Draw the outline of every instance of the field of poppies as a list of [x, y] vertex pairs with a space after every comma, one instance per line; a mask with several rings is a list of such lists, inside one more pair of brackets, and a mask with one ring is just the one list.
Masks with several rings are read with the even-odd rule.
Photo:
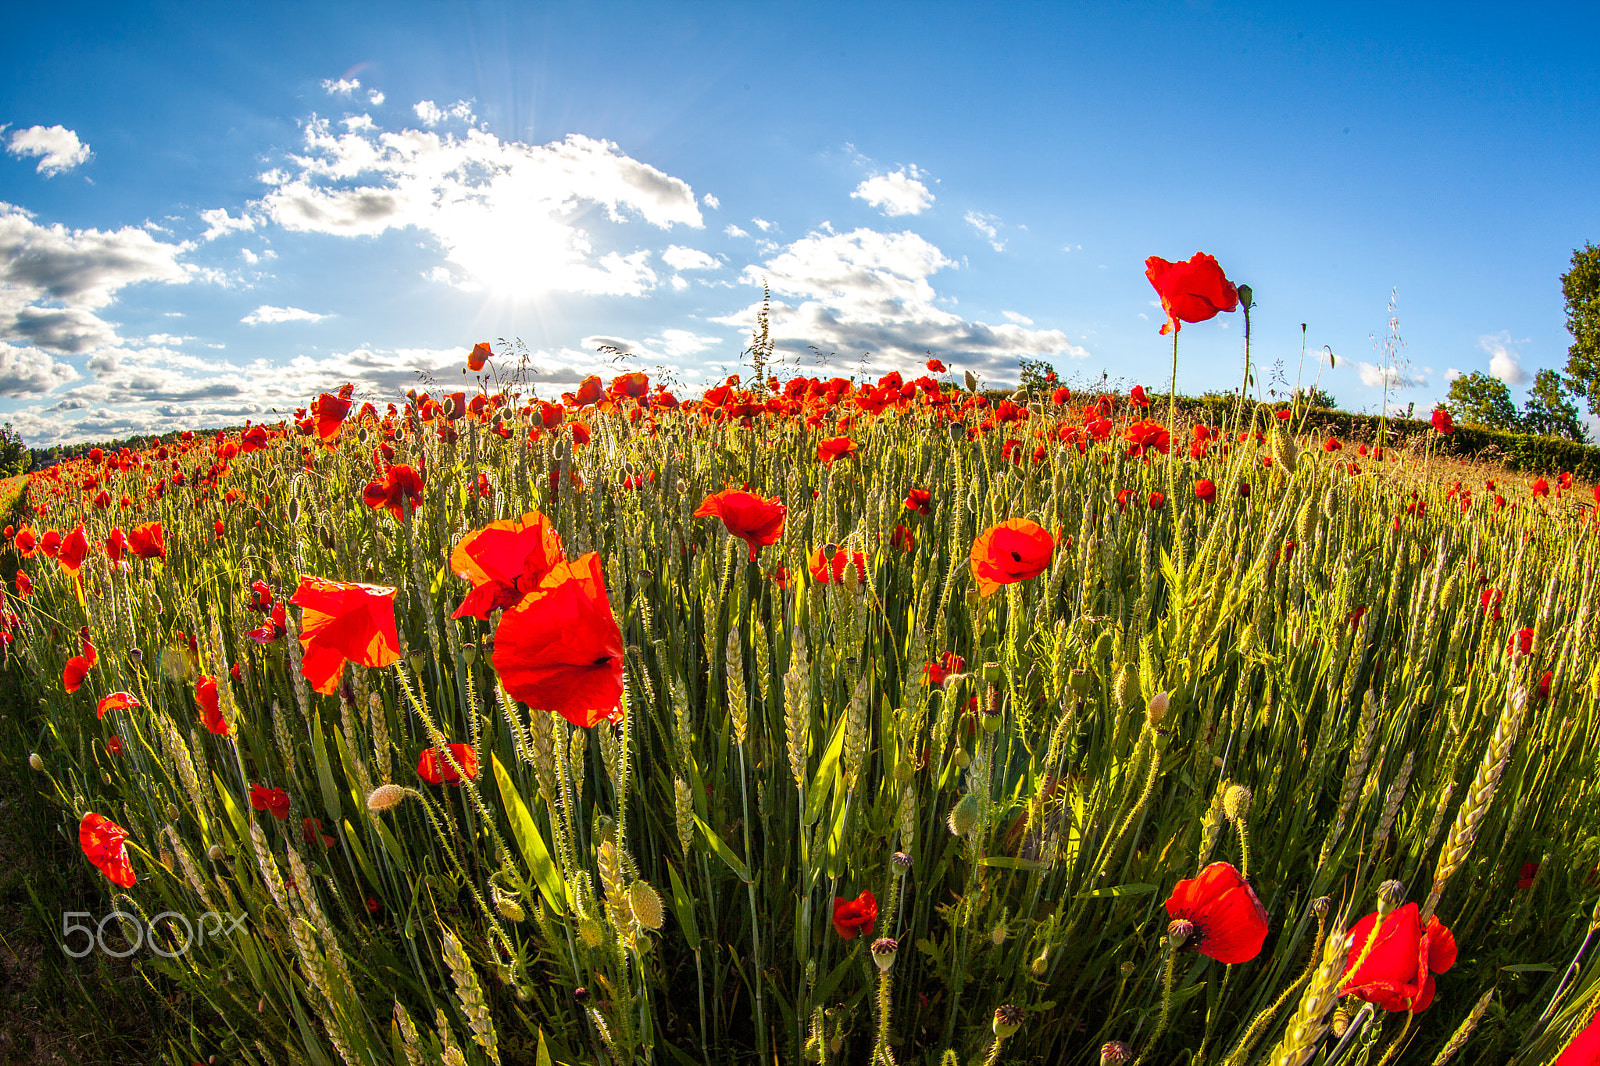
[[[1176, 425], [1145, 395], [1075, 395], [1054, 383], [996, 398], [932, 359], [924, 376], [860, 382], [765, 376], [757, 342], [754, 373], [683, 402], [640, 372], [587, 381], [560, 400], [534, 399], [514, 355], [479, 344], [468, 357], [473, 390], [365, 403], [349, 389], [316, 397], [293, 422], [72, 460], [30, 479], [27, 522], [4, 531], [23, 563], [0, 619], [8, 675], [38, 695], [33, 779], [107, 889], [102, 911], [62, 921], [61, 950], [127, 952], [182, 1020], [166, 1061], [334, 1066], [517, 1063], [1430, 1063], [1593, 1063], [1600, 970], [1586, 953], [1600, 895], [1600, 696], [1595, 509], [1563, 476], [1481, 486], [1428, 456], [1429, 441], [1338, 441], [1298, 410], [1241, 403], [1229, 425]], [[1228, 309], [1173, 300], [1171, 327]]]

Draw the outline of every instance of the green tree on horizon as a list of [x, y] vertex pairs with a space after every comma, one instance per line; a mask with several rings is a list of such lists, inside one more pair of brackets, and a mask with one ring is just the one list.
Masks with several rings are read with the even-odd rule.
[[1504, 382], [1479, 370], [1456, 378], [1451, 384], [1445, 405], [1455, 420], [1467, 425], [1474, 425], [1497, 430], [1516, 431], [1522, 427], [1522, 420]]
[[1580, 419], [1578, 406], [1568, 398], [1571, 388], [1556, 370], [1546, 368], [1538, 371], [1523, 408], [1522, 423], [1525, 431], [1536, 435], [1562, 438], [1580, 443], [1588, 443], [1588, 431]]
[[1566, 371], [1572, 393], [1585, 398], [1589, 413], [1600, 415], [1600, 247], [1586, 241], [1584, 248], [1573, 251], [1570, 270], [1560, 276], [1567, 310], [1567, 327], [1574, 339], [1570, 347]]

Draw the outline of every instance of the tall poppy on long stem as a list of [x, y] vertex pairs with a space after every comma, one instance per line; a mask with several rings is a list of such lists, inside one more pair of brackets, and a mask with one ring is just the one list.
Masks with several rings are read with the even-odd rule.
[[749, 546], [749, 560], [755, 562], [759, 546], [774, 544], [782, 536], [787, 509], [776, 496], [766, 499], [744, 490], [726, 490], [707, 497], [694, 513], [694, 517], [717, 517], [722, 520], [729, 533], [745, 540]]
[[1209, 865], [1194, 879], [1179, 880], [1166, 904], [1169, 918], [1188, 920], [1194, 928], [1185, 944], [1202, 954], [1227, 964], [1243, 963], [1257, 956], [1268, 931], [1268, 915], [1253, 889], [1229, 862], [1217, 862]]
[[536, 510], [518, 518], [496, 521], [461, 538], [450, 555], [450, 569], [457, 576], [472, 582], [473, 588], [453, 614], [452, 618], [473, 617], [487, 620], [493, 610], [512, 607], [534, 589], [555, 564], [564, 561], [562, 541], [546, 516]]
[[343, 582], [301, 574], [298, 590], [288, 603], [303, 608], [299, 639], [304, 649], [302, 672], [317, 692], [330, 695], [336, 692], [346, 662], [372, 667], [388, 666], [399, 660], [399, 643], [394, 612], [395, 588], [361, 583]]
[[1013, 518], [985, 530], [972, 543], [969, 563], [981, 595], [987, 598], [1001, 586], [1033, 578], [1049, 568], [1053, 556], [1054, 538], [1041, 525], [1024, 518]]
[[80, 848], [88, 859], [112, 882], [124, 888], [130, 887], [137, 881], [127, 855], [125, 843], [128, 833], [126, 829], [97, 813], [88, 812], [80, 822]]
[[609, 603], [598, 553], [591, 552], [572, 562], [558, 562], [519, 603], [504, 613], [497, 628], [492, 661], [508, 694], [535, 710], [555, 712], [577, 725], [588, 727], [619, 715], [623, 681], [623, 640]]
[[[1420, 1012], [1431, 1004], [1435, 990], [1434, 974], [1448, 971], [1456, 961], [1457, 949], [1451, 932], [1434, 916], [1423, 926], [1417, 904], [1410, 902], [1390, 912], [1380, 923], [1378, 912], [1369, 913], [1352, 929], [1341, 993], [1353, 995], [1384, 1010]], [[1352, 969], [1365, 952], [1366, 957], [1358, 969]], [[1368, 951], [1368, 938], [1374, 940]]]

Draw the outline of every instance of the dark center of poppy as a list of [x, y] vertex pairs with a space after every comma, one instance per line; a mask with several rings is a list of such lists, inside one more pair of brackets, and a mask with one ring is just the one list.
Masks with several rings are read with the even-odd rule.
[[610, 655], [604, 655], [595, 659], [592, 664], [593, 667], [601, 667], [607, 665], [614, 657]]
[[1010, 553], [1015, 562], [1022, 563], [1022, 558], [1019, 552], [1014, 550], [1010, 552]]

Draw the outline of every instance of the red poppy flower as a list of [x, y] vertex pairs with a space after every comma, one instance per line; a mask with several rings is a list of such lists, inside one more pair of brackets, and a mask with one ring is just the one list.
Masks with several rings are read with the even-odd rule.
[[1268, 915], [1253, 890], [1229, 862], [1216, 862], [1206, 867], [1195, 879], [1179, 880], [1166, 904], [1168, 914], [1173, 920], [1183, 919], [1193, 923], [1194, 929], [1186, 943], [1201, 953], [1226, 964], [1242, 963], [1254, 958], [1259, 952], [1268, 930]]
[[123, 691], [117, 691], [102, 697], [97, 704], [97, 718], [103, 718], [105, 713], [110, 710], [121, 710], [140, 707], [141, 703], [133, 694]]
[[1535, 498], [1542, 497], [1548, 497], [1550, 493], [1550, 489], [1547, 480], [1542, 477], [1536, 479], [1532, 486], [1531, 493]]
[[863, 890], [855, 900], [849, 901], [839, 897], [834, 898], [832, 923], [838, 935], [847, 940], [853, 939], [859, 934], [872, 934], [877, 916], [877, 903], [871, 890]]
[[38, 542], [35, 534], [30, 525], [25, 525], [16, 533], [14, 542], [20, 553], [25, 558], [31, 558], [37, 550]]
[[58, 530], [47, 530], [40, 542], [40, 548], [49, 559], [55, 560], [59, 553], [62, 540], [62, 535]]
[[79, 524], [76, 528], [64, 537], [56, 560], [62, 569], [74, 574], [78, 573], [88, 552], [88, 542], [83, 525]]
[[1539, 699], [1548, 699], [1551, 689], [1553, 678], [1553, 670], [1547, 670], [1542, 675], [1538, 685], [1536, 694]]
[[1130, 400], [1137, 406], [1142, 408], [1151, 406], [1151, 401], [1142, 385], [1135, 385], [1130, 392]]
[[487, 360], [494, 354], [488, 342], [477, 342], [469, 354], [467, 364], [470, 371], [476, 373], [482, 371]]
[[417, 470], [405, 463], [387, 468], [382, 478], [369, 482], [363, 490], [363, 501], [372, 509], [387, 508], [396, 521], [403, 521], [408, 507], [413, 511], [422, 503], [424, 480]]
[[329, 441], [336, 436], [352, 405], [350, 398], [323, 392], [311, 405], [311, 418], [314, 422], [316, 435], [323, 441]]
[[591, 375], [581, 381], [574, 398], [574, 406], [581, 407], [597, 403], [604, 396], [604, 388], [598, 375]]
[[819, 460], [825, 465], [831, 465], [836, 459], [853, 457], [857, 451], [856, 442], [847, 436], [840, 436], [821, 440], [818, 445], [817, 455]]
[[535, 709], [556, 713], [585, 728], [618, 715], [623, 682], [623, 641], [607, 596], [599, 555], [591, 552], [572, 562], [558, 562], [520, 602], [503, 614], [496, 633], [492, 662], [508, 694]]
[[[422, 751], [417, 767], [417, 773], [424, 781], [435, 785], [446, 783], [459, 786], [462, 777], [438, 749], [430, 748]], [[461, 769], [467, 779], [476, 780], [478, 773], [478, 765], [475, 752], [471, 745], [458, 743], [447, 745], [450, 756]]]
[[123, 750], [123, 745], [119, 736], [111, 736], [106, 742], [107, 753], [113, 756], [122, 754]]
[[33, 590], [33, 583], [31, 579], [24, 570], [18, 569], [15, 576], [15, 585], [19, 596], [25, 599], [31, 597]]
[[611, 390], [615, 395], [628, 397], [638, 400], [646, 396], [649, 391], [649, 382], [648, 375], [642, 372], [632, 372], [619, 375], [612, 380]]
[[813, 580], [820, 584], [830, 584], [842, 581], [846, 566], [853, 562], [859, 578], [863, 583], [866, 579], [866, 559], [864, 553], [856, 552], [852, 554], [841, 548], [837, 549], [831, 559], [825, 559], [823, 549], [819, 548], [808, 560], [808, 569]]
[[1434, 428], [1441, 434], [1449, 434], [1454, 430], [1451, 412], [1441, 406], [1433, 411], [1431, 420]]
[[167, 557], [164, 541], [164, 531], [161, 521], [145, 523], [127, 534], [127, 545], [132, 554], [141, 559], [159, 558], [164, 561]]
[[118, 527], [113, 527], [109, 532], [104, 543], [104, 548], [108, 557], [113, 564], [121, 563], [129, 543], [126, 534]]
[[394, 614], [395, 588], [361, 583], [341, 582], [301, 574], [298, 590], [288, 603], [302, 608], [300, 641], [304, 649], [302, 672], [317, 692], [330, 695], [336, 692], [346, 661], [360, 666], [379, 667], [389, 666], [399, 659], [399, 643]]
[[924, 666], [925, 680], [930, 687], [941, 687], [950, 674], [959, 673], [965, 668], [964, 658], [952, 652], [945, 652], [938, 661], [926, 662]]
[[125, 841], [128, 834], [127, 830], [101, 815], [89, 811], [80, 822], [80, 847], [87, 858], [113, 883], [125, 888], [133, 886], [136, 879], [127, 855]]
[[707, 497], [694, 513], [694, 517], [717, 517], [722, 520], [729, 533], [748, 541], [750, 562], [756, 560], [759, 546], [774, 544], [782, 536], [787, 509], [776, 496], [767, 500], [744, 490], [726, 490]]
[[1596, 1011], [1585, 1028], [1572, 1038], [1556, 1061], [1555, 1066], [1600, 1066], [1600, 1011]]
[[[1384, 1010], [1420, 1012], [1428, 1007], [1434, 997], [1435, 985], [1433, 974], [1447, 972], [1456, 960], [1457, 950], [1452, 934], [1434, 916], [1423, 928], [1416, 903], [1408, 903], [1392, 911], [1378, 927], [1378, 913], [1369, 913], [1352, 929], [1341, 994], [1351, 994]], [[1376, 938], [1364, 964], [1355, 973], [1350, 972], [1376, 928]]]
[[1196, 482], [1194, 490], [1196, 497], [1206, 504], [1214, 504], [1216, 497], [1216, 486], [1210, 479], [1202, 479]]
[[1514, 658], [1524, 657], [1531, 653], [1534, 634], [1533, 628], [1521, 628], [1508, 640], [1507, 652]]
[[280, 821], [287, 818], [290, 808], [290, 800], [284, 789], [275, 787], [271, 788], [255, 785], [250, 785], [250, 800], [252, 808], [258, 811], [268, 811]]
[[1529, 889], [1534, 885], [1540, 866], [1539, 862], [1528, 862], [1523, 864], [1520, 870], [1518, 880], [1515, 887], [1518, 891]]
[[1131, 445], [1130, 454], [1137, 456], [1144, 451], [1153, 449], [1163, 455], [1169, 454], [1170, 445], [1170, 434], [1166, 427], [1157, 422], [1141, 419], [1128, 426], [1124, 435]]
[[925, 365], [928, 370], [933, 373], [943, 373], [947, 371], [947, 366], [939, 360], [935, 358], [929, 358]]
[[891, 547], [899, 551], [908, 553], [914, 549], [915, 543], [915, 535], [911, 529], [902, 524], [896, 524], [891, 536]]
[[76, 692], [81, 686], [89, 670], [97, 663], [97, 652], [87, 635], [87, 627], [80, 633], [81, 654], [69, 658], [63, 668], [63, 688], [68, 693]]
[[1048, 569], [1053, 557], [1054, 539], [1041, 525], [1024, 518], [1014, 518], [987, 529], [973, 541], [970, 554], [971, 569], [982, 596], [987, 597], [1001, 586], [1033, 578]]
[[903, 505], [907, 509], [928, 517], [931, 513], [931, 490], [912, 488], [908, 493]]
[[309, 847], [315, 846], [320, 841], [324, 846], [331, 847], [336, 843], [336, 838], [322, 832], [322, 824], [320, 819], [305, 817], [302, 822], [302, 833], [305, 844]]
[[491, 611], [513, 606], [534, 589], [555, 564], [564, 560], [561, 540], [547, 518], [537, 510], [517, 518], [498, 521], [465, 536], [458, 542], [450, 557], [450, 568], [457, 576], [472, 582], [474, 587], [451, 617], [474, 617], [487, 620]]
[[1163, 508], [1165, 503], [1165, 495], [1159, 491], [1153, 491], [1149, 494], [1148, 501], [1149, 508], [1153, 510], [1158, 510]]
[[1214, 257], [1204, 253], [1197, 253], [1187, 261], [1169, 262], [1158, 256], [1149, 257], [1146, 262], [1146, 275], [1157, 292], [1169, 320], [1161, 327], [1160, 334], [1181, 329], [1181, 322], [1196, 323], [1210, 319], [1220, 312], [1233, 311], [1238, 305], [1237, 288], [1228, 280]]
[[209, 732], [218, 735], [227, 735], [230, 727], [220, 709], [220, 693], [216, 678], [212, 675], [201, 675], [197, 680], [195, 686], [195, 694], [203, 723]]
[[260, 627], [250, 630], [247, 635], [249, 639], [258, 644], [270, 644], [280, 639], [287, 633], [285, 605], [280, 601], [271, 607], [269, 616]]

